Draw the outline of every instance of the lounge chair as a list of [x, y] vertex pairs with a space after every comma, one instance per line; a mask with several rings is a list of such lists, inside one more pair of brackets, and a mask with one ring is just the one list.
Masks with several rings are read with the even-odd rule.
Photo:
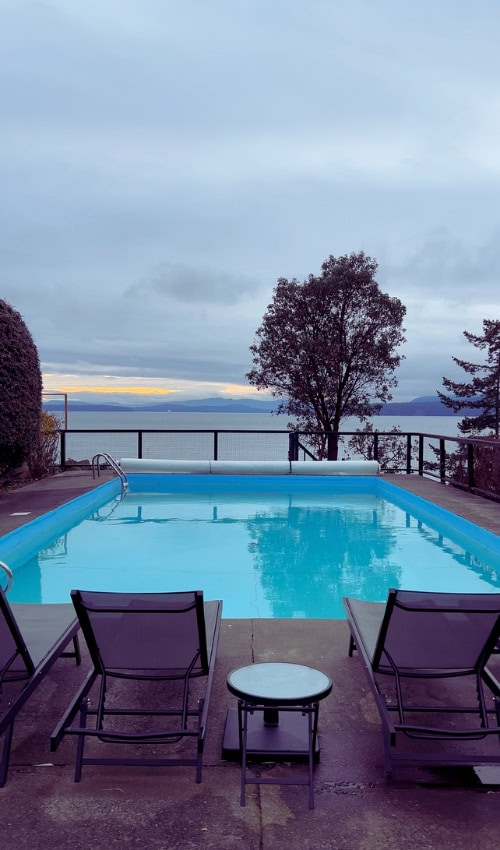
[[[204, 602], [202, 591], [138, 594], [107, 592], [92, 592], [73, 590], [71, 595], [91, 657], [93, 667], [51, 736], [51, 749], [55, 750], [65, 735], [77, 735], [75, 781], [80, 781], [83, 765], [192, 765], [196, 767], [196, 781], [201, 782], [203, 752], [209, 703], [220, 629], [222, 601]], [[167, 758], [135, 758], [137, 745], [174, 745], [185, 738], [191, 739], [196, 751], [191, 756], [182, 752]], [[134, 750], [124, 758], [84, 756], [84, 745], [87, 736], [109, 744], [130, 744]], [[195, 679], [200, 679], [197, 707], [189, 708]], [[87, 702], [95, 683], [96, 708], [90, 709]], [[78, 713], [80, 721], [71, 725]], [[152, 683], [159, 685], [153, 694]]]
[[[0, 737], [3, 741], [0, 762], [0, 788], [6, 783], [15, 720], [22, 707], [58, 658], [62, 656], [74, 657], [79, 665], [80, 657], [77, 632], [80, 628], [72, 604], [9, 604], [4, 592], [0, 587]], [[73, 640], [73, 651], [66, 651], [66, 647]]]
[[[500, 749], [498, 745], [500, 713], [500, 685], [486, 665], [494, 652], [500, 633], [500, 594], [459, 594], [407, 591], [390, 589], [387, 603], [372, 603], [350, 598], [343, 600], [350, 632], [349, 656], [357, 649], [361, 656], [382, 722], [385, 755], [384, 764], [386, 776], [391, 776], [394, 763], [417, 766], [481, 765], [500, 762]], [[486, 750], [470, 743], [488, 739]], [[423, 740], [431, 743], [422, 751]]]

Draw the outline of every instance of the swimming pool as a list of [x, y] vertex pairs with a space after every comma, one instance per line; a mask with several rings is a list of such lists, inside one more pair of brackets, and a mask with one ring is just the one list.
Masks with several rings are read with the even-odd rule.
[[9, 597], [12, 601], [39, 602], [68, 601], [70, 588], [135, 591], [202, 589], [206, 598], [223, 598], [225, 618], [264, 617], [344, 618], [341, 600], [344, 595], [383, 601], [389, 587], [466, 592], [498, 592], [500, 585], [500, 542], [496, 536], [378, 478], [321, 478], [312, 476], [166, 475], [137, 474], [129, 476], [130, 491], [122, 498], [116, 479], [5, 536], [0, 542], [0, 558], [14, 570], [15, 578]]

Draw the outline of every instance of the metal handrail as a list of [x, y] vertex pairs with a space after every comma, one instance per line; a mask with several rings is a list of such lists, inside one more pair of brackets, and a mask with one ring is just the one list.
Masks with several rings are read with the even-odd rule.
[[0, 566], [5, 572], [7, 576], [7, 584], [4, 589], [4, 593], [7, 594], [12, 586], [14, 576], [12, 571], [8, 565], [4, 562], [0, 560]]
[[92, 469], [93, 477], [99, 477], [100, 474], [99, 459], [103, 459], [120, 478], [122, 487], [122, 491], [128, 489], [128, 482], [127, 477], [117, 461], [107, 452], [100, 452], [92, 457]]

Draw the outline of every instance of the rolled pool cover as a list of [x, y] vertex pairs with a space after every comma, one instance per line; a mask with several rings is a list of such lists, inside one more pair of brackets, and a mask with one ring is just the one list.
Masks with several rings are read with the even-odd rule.
[[249, 461], [179, 460], [144, 458], [122, 458], [119, 464], [124, 473], [188, 474], [267, 474], [338, 475], [376, 475], [381, 471], [378, 461]]

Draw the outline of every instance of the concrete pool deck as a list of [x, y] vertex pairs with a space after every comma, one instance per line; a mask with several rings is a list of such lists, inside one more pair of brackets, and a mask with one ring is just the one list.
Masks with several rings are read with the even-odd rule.
[[[5, 850], [124, 847], [163, 850], [198, 848], [261, 850], [436, 850], [445, 846], [460, 850], [478, 845], [484, 850], [497, 848], [500, 832], [500, 785], [480, 783], [473, 771], [400, 771], [390, 783], [384, 779], [380, 721], [359, 658], [347, 658], [348, 629], [344, 621], [335, 620], [224, 620], [211, 702], [202, 784], [196, 785], [192, 768], [85, 768], [81, 783], [73, 783], [74, 741], [65, 741], [54, 755], [50, 753], [47, 739], [85, 673], [66, 659], [60, 660], [21, 712], [16, 723], [8, 782], [0, 792], [1, 845]], [[236, 702], [226, 689], [228, 671], [247, 662], [275, 660], [305, 663], [323, 670], [334, 679], [333, 693], [320, 705], [321, 760], [315, 771], [315, 810], [308, 810], [307, 789], [300, 786], [249, 786], [246, 808], [239, 807], [239, 765], [221, 760], [221, 746], [226, 710]], [[90, 471], [77, 469], [0, 495], [0, 534], [4, 534], [109, 479], [109, 474], [94, 480]], [[387, 476], [388, 480], [500, 535], [500, 505], [412, 476]], [[284, 775], [304, 770], [302, 765], [263, 765], [258, 769]]]

